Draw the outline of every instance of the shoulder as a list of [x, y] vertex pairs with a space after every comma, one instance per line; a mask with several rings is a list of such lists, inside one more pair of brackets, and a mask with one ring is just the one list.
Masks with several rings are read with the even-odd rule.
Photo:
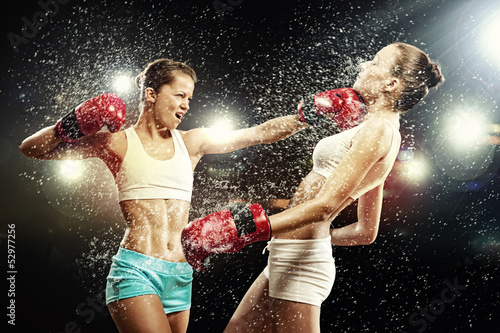
[[198, 136], [202, 136], [204, 133], [208, 133], [212, 132], [212, 129], [208, 128], [194, 128], [196, 129], [184, 130], [177, 130], [178, 133], [184, 138], [184, 137], [189, 138], [193, 138]]
[[395, 125], [393, 125], [389, 120], [382, 118], [378, 117], [367, 120], [356, 136], [361, 137], [376, 139], [380, 139], [387, 138], [392, 139], [395, 132], [399, 132]]
[[219, 140], [223, 138], [228, 136], [229, 133], [233, 133], [233, 131], [228, 132], [226, 131], [221, 131], [217, 129], [213, 128], [197, 128], [185, 131], [178, 130], [178, 132], [186, 143], [186, 139], [191, 142], [195, 142], [201, 145], [202, 144], [208, 141]]
[[191, 143], [202, 142], [208, 136], [212, 133], [212, 129], [206, 128], [194, 128], [196, 129], [186, 130], [187, 131], [181, 130], [177, 130], [177, 131], [180, 135], [186, 144]]
[[178, 130], [179, 134], [191, 155], [196, 155], [200, 153], [200, 148], [207, 140], [207, 138], [213, 135], [213, 129], [207, 128], [196, 128], [186, 131], [182, 130]]
[[89, 144], [95, 148], [97, 148], [97, 155], [100, 157], [108, 155], [111, 153], [113, 155], [117, 155], [122, 157], [125, 155], [127, 148], [127, 141], [125, 132], [126, 131], [122, 130], [114, 133], [111, 133], [106, 131], [100, 132], [88, 138]]
[[389, 151], [395, 135], [399, 135], [398, 129], [387, 120], [382, 118], [376, 118], [368, 120], [353, 138], [353, 146], [355, 146], [362, 151], [366, 152], [368, 151], [377, 152], [376, 155], [385, 156]]

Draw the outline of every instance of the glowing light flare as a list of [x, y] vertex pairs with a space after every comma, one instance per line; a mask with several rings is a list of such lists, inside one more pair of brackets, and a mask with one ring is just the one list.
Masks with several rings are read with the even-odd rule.
[[232, 121], [228, 119], [219, 119], [221, 120], [217, 120], [211, 127], [211, 128], [216, 129], [220, 132], [226, 132], [234, 130], [234, 125]]
[[486, 20], [483, 24], [481, 43], [486, 53], [493, 59], [497, 62], [498, 66], [500, 66], [500, 44], [498, 41], [500, 34], [500, 11], [497, 11]]
[[417, 155], [412, 158], [412, 159], [400, 164], [398, 172], [403, 180], [409, 183], [417, 184], [421, 182], [427, 178], [429, 173], [429, 166], [427, 161], [421, 156]]
[[402, 162], [408, 162], [412, 160], [414, 156], [413, 148], [411, 147], [402, 147], [399, 152], [397, 156], [397, 159]]
[[487, 143], [489, 135], [489, 125], [483, 118], [471, 113], [461, 113], [451, 118], [449, 124], [446, 129], [449, 140], [452, 146], [459, 150], [478, 147], [476, 146]]
[[228, 139], [230, 133], [234, 130], [234, 126], [232, 121], [228, 119], [220, 119], [216, 121], [209, 127], [216, 130], [213, 133], [214, 139], [218, 141], [222, 141]]
[[64, 179], [72, 181], [78, 179], [83, 176], [84, 170], [84, 166], [82, 162], [83, 161], [73, 160], [64, 160], [66, 161], [61, 161], [59, 164], [59, 173]]
[[113, 83], [113, 88], [115, 91], [123, 93], [128, 92], [132, 89], [133, 85], [132, 86], [132, 81], [133, 81], [131, 77], [125, 74], [119, 74], [114, 78]]

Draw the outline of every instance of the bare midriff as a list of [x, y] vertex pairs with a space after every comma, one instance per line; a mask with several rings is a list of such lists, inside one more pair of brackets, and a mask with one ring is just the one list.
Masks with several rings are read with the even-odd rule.
[[126, 230], [120, 246], [126, 249], [138, 252], [153, 257], [172, 262], [185, 262], [181, 244], [181, 231], [188, 222], [190, 202], [176, 199], [142, 199], [140, 200], [129, 200], [120, 202], [121, 209], [126, 221]]

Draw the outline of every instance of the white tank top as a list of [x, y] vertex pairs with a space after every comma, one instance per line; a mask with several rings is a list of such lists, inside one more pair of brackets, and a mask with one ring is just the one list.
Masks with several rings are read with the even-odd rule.
[[[313, 170], [323, 176], [327, 178], [332, 174], [343, 158], [351, 147], [354, 136], [360, 131], [369, 120], [355, 127], [335, 135], [320, 140], [316, 146], [313, 153]], [[350, 196], [354, 200], [358, 198], [363, 194], [383, 183], [387, 177], [393, 166], [399, 151], [400, 139], [400, 134], [396, 127], [388, 120], [384, 119], [390, 124], [393, 131], [391, 146], [387, 155], [383, 158], [375, 163], [369, 171], [358, 187]]]
[[129, 127], [125, 132], [127, 139], [127, 151], [115, 181], [118, 189], [119, 201], [142, 199], [178, 199], [190, 202], [191, 200], [193, 184], [193, 176], [192, 165], [188, 151], [180, 135], [177, 130], [171, 130], [174, 146], [174, 156], [167, 160], [158, 160], [152, 157], [145, 151], [139, 138], [133, 127]]

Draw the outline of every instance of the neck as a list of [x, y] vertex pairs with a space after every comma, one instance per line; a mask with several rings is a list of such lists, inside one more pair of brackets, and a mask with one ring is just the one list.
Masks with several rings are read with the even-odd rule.
[[393, 122], [394, 124], [399, 123], [400, 116], [399, 112], [396, 112], [393, 106], [388, 103], [384, 103], [383, 101], [378, 100], [368, 105], [367, 106], [368, 113], [365, 119], [376, 117], [380, 117], [385, 118]]
[[389, 98], [388, 99], [386, 95], [382, 95], [378, 97], [379, 98], [368, 100], [368, 102], [365, 98], [365, 101], [367, 105], [368, 113], [371, 114], [395, 114], [400, 115], [395, 110], [395, 101]]
[[135, 129], [148, 134], [150, 137], [155, 138], [161, 137], [162, 138], [170, 137], [171, 135], [169, 130], [165, 127], [160, 125], [156, 119], [155, 119], [152, 106], [144, 103], [141, 103], [140, 107], [139, 105], [140, 114], [139, 118], [137, 122], [134, 126]]

